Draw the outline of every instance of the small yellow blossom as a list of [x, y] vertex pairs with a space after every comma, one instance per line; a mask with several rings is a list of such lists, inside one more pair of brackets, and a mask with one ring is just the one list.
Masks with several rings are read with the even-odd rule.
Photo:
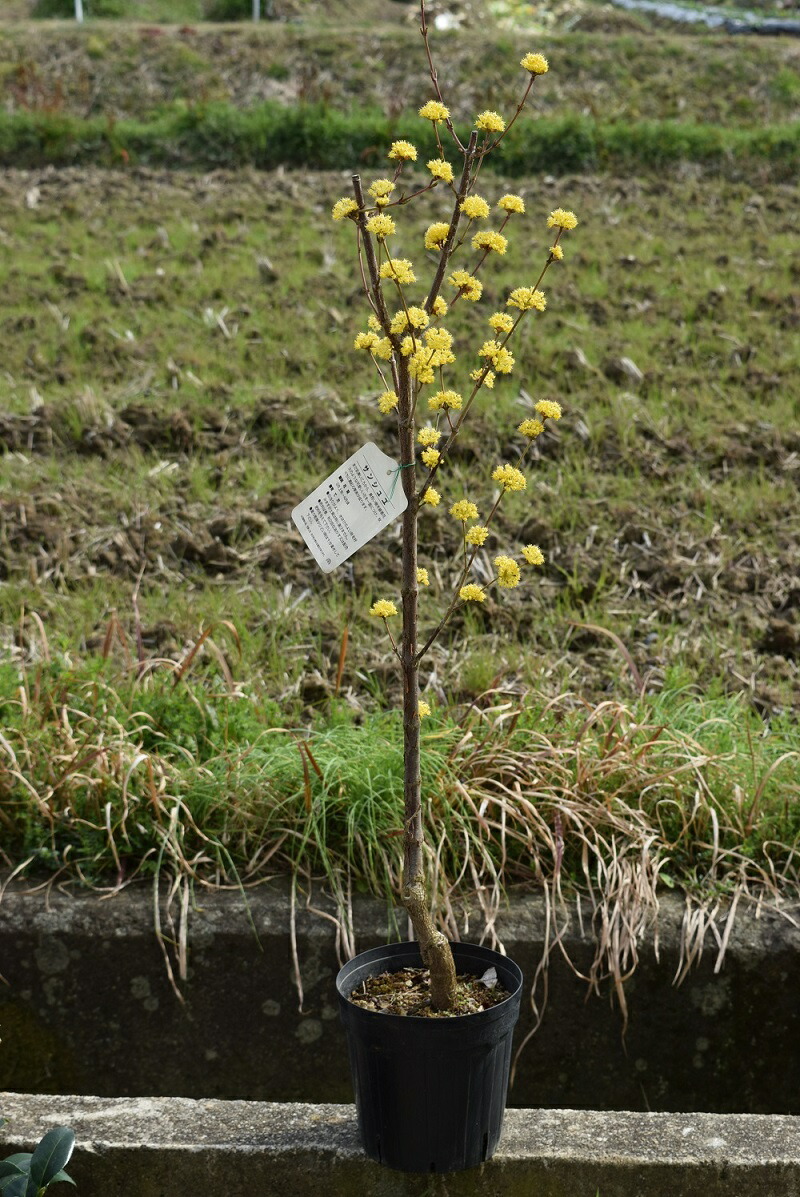
[[415, 342], [413, 337], [409, 335], [403, 338], [400, 347], [400, 351], [403, 356], [409, 356], [415, 351]]
[[459, 520], [465, 522], [469, 520], [475, 520], [479, 518], [478, 510], [475, 504], [469, 500], [463, 499], [453, 504], [450, 509], [450, 514]]
[[379, 320], [374, 314], [370, 314], [367, 321], [368, 327], [371, 330], [376, 333], [379, 333], [383, 330]]
[[506, 463], [506, 464], [496, 467], [492, 474], [492, 479], [501, 485], [504, 492], [525, 490], [527, 484], [524, 474], [518, 469]]
[[362, 332], [357, 335], [354, 341], [354, 348], [357, 350], [367, 350], [372, 351], [381, 339], [373, 331], [369, 332]]
[[430, 584], [428, 572], [426, 568], [418, 567], [416, 573], [418, 585], [429, 586]]
[[434, 250], [441, 249], [446, 239], [450, 227], [448, 223], [444, 222], [437, 222], [430, 225], [426, 231], [424, 243], [427, 250]]
[[398, 615], [398, 611], [393, 601], [382, 599], [376, 601], [370, 609], [369, 614], [375, 616], [386, 618]]
[[460, 410], [463, 405], [463, 397], [458, 393], [451, 390], [437, 392], [428, 398], [428, 406], [431, 411], [452, 410]]
[[384, 241], [386, 237], [395, 233], [396, 227], [394, 220], [389, 216], [385, 214], [380, 214], [372, 217], [367, 221], [366, 225], [367, 231], [371, 233], [380, 241]]
[[442, 297], [437, 296], [432, 305], [432, 311], [435, 317], [443, 317], [448, 312], [448, 304]]
[[489, 534], [489, 527], [476, 524], [465, 532], [465, 541], [469, 544], [476, 546], [482, 546], [486, 540]]
[[420, 719], [430, 715], [431, 713], [431, 708], [427, 701], [419, 700], [418, 705], [418, 716]]
[[496, 340], [489, 340], [484, 342], [479, 352], [480, 356], [491, 358], [496, 354], [500, 347]]
[[436, 100], [430, 100], [419, 109], [419, 117], [435, 122], [444, 121], [450, 116], [449, 109], [442, 103]]
[[459, 590], [459, 597], [464, 601], [474, 601], [481, 602], [485, 601], [486, 596], [484, 590], [478, 585], [474, 583], [468, 583]]
[[398, 406], [399, 398], [395, 391], [385, 391], [378, 399], [378, 403], [379, 409], [382, 414], [389, 414], [392, 410]]
[[409, 142], [402, 139], [392, 142], [388, 156], [391, 159], [402, 161], [416, 161], [417, 157], [417, 149]]
[[529, 287], [521, 287], [512, 290], [507, 301], [507, 306], [514, 306], [523, 311], [535, 309], [543, 312], [546, 307], [546, 299], [543, 292]]
[[450, 163], [441, 159], [432, 159], [426, 163], [428, 169], [434, 178], [440, 179], [446, 183], [453, 183], [453, 169]]
[[374, 181], [369, 188], [369, 193], [373, 198], [377, 207], [381, 208], [389, 204], [391, 194], [395, 189], [395, 185], [391, 180], [383, 178]]
[[410, 284], [416, 282], [416, 277], [413, 271], [412, 263], [406, 259], [397, 259], [391, 258], [381, 264], [379, 270], [379, 276], [382, 278], [389, 278], [394, 279], [401, 284]]
[[553, 245], [549, 251], [552, 258], [559, 261], [563, 260], [564, 256], [564, 251], [560, 245]]
[[422, 502], [431, 506], [438, 506], [441, 500], [441, 495], [434, 487], [428, 487], [422, 498]]
[[478, 115], [475, 122], [476, 129], [488, 132], [503, 132], [506, 126], [505, 119], [495, 111], [487, 110]]
[[536, 75], [547, 73], [549, 66], [548, 61], [543, 55], [536, 53], [527, 53], [520, 61], [520, 66]]
[[562, 417], [562, 408], [558, 402], [546, 400], [541, 400], [535, 404], [535, 410], [543, 417], [558, 420]]
[[424, 446], [436, 446], [441, 438], [442, 434], [438, 429], [428, 426], [422, 428], [418, 431], [417, 438], [418, 443]]
[[509, 314], [501, 312], [496, 312], [489, 318], [488, 322], [491, 328], [497, 333], [507, 333], [511, 331], [514, 325], [514, 320]]
[[390, 332], [398, 334], [403, 332], [409, 324], [414, 328], [419, 329], [424, 329], [429, 323], [430, 318], [423, 308], [416, 306], [410, 306], [407, 311], [403, 310], [399, 310], [394, 316], [390, 325]]
[[499, 586], [505, 588], [514, 588], [519, 584], [521, 575], [520, 567], [516, 561], [508, 556], [500, 555], [493, 560], [498, 571], [497, 581]]
[[336, 202], [332, 209], [332, 218], [338, 222], [352, 213], [358, 211], [358, 206], [355, 200], [349, 197], [343, 197]]
[[539, 436], [544, 431], [544, 426], [540, 421], [530, 418], [521, 422], [517, 430], [524, 436], [532, 440]]
[[422, 452], [421, 457], [424, 464], [430, 468], [436, 467], [441, 459], [441, 453], [435, 448], [427, 448]]
[[484, 375], [484, 368], [479, 367], [470, 372], [470, 377], [472, 381], [477, 382], [481, 380], [483, 385], [490, 389], [494, 389], [495, 375], [491, 370]]
[[498, 202], [497, 206], [509, 213], [515, 213], [524, 214], [525, 210], [525, 204], [523, 198], [516, 194], [505, 194]]
[[486, 200], [479, 196], [473, 195], [466, 198], [461, 204], [460, 209], [470, 220], [475, 219], [483, 219], [488, 217], [490, 209]]
[[382, 337], [373, 350], [374, 355], [382, 360], [389, 361], [392, 359], [393, 351], [392, 343], [388, 337]]
[[404, 310], [399, 310], [393, 317], [390, 324], [390, 333], [397, 335], [403, 332], [408, 325], [408, 318]]
[[500, 374], [509, 374], [512, 372], [515, 362], [513, 355], [504, 347], [500, 347], [495, 355], [493, 356], [492, 361], [495, 371]]
[[558, 208], [551, 212], [548, 218], [547, 224], [547, 228], [558, 227], [568, 231], [577, 227], [578, 221], [573, 212]]
[[424, 338], [426, 343], [431, 349], [443, 351], [450, 350], [452, 345], [453, 337], [451, 333], [443, 327], [431, 328], [424, 333]]
[[411, 355], [409, 362], [409, 374], [422, 385], [433, 383], [435, 379], [434, 368], [436, 364], [435, 355], [428, 349], [420, 349]]
[[458, 270], [453, 272], [448, 278], [448, 282], [457, 289], [464, 298], [471, 301], [476, 302], [480, 299], [483, 289], [483, 284], [475, 277], [464, 270]]
[[527, 563], [535, 566], [539, 566], [544, 564], [545, 559], [539, 547], [531, 544], [522, 548], [522, 555]]
[[508, 241], [506, 237], [496, 231], [480, 231], [475, 234], [472, 239], [472, 245], [475, 250], [486, 250], [503, 255], [507, 252]]

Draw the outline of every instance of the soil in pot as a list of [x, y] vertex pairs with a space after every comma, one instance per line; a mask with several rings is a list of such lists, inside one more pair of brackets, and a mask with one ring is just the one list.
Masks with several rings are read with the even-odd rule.
[[478, 1013], [506, 1000], [510, 995], [498, 979], [496, 969], [490, 968], [482, 975], [462, 974], [457, 976], [456, 1002], [452, 1010], [435, 1011], [431, 1005], [429, 994], [429, 970], [420, 968], [406, 967], [396, 971], [390, 971], [366, 978], [349, 996], [350, 1001], [361, 1008], [393, 1015], [435, 1018], [442, 1018]]

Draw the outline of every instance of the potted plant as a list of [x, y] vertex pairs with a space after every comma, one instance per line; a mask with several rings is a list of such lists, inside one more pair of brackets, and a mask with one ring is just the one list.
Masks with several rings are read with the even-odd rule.
[[[519, 557], [501, 551], [492, 556], [494, 575], [487, 579], [485, 546], [494, 537], [494, 520], [506, 494], [526, 488], [525, 458], [548, 421], [561, 418], [560, 404], [543, 398], [518, 426], [519, 448], [515, 462], [497, 462], [490, 474], [496, 489], [483, 517], [473, 496], [452, 493], [443, 504], [460, 527], [462, 545], [451, 594], [430, 627], [420, 631], [418, 598], [430, 579], [418, 556], [418, 519], [443, 503], [438, 489], [472, 404], [514, 371], [510, 346], [522, 321], [540, 319], [547, 303], [540, 285], [549, 267], [563, 259], [562, 235], [578, 223], [573, 214], [557, 207], [546, 222], [553, 231], [531, 283], [512, 289], [502, 310], [494, 312], [466, 370], [467, 383], [455, 389], [453, 337], [442, 321], [455, 304], [478, 303], [484, 290], [479, 274], [491, 257], [507, 252], [507, 228], [525, 214], [524, 200], [516, 194], [503, 195], [497, 205], [499, 227], [491, 228], [489, 203], [476, 191], [480, 169], [522, 112], [537, 78], [549, 69], [544, 56], [527, 52], [519, 63], [527, 79], [523, 95], [509, 122], [492, 110], [479, 113], [469, 139], [460, 139], [443, 98], [431, 54], [424, 0], [419, 18], [434, 94], [419, 110], [419, 118], [431, 124], [438, 152], [427, 162], [425, 182], [407, 179], [418, 152], [411, 142], [396, 139], [388, 152], [391, 170], [364, 189], [359, 175], [353, 175], [353, 193], [334, 204], [333, 219], [353, 224], [361, 277], [371, 310], [367, 328], [355, 337], [354, 348], [370, 355], [380, 379], [379, 411], [396, 424], [398, 461], [390, 460], [371, 444], [322, 483], [292, 514], [323, 569], [331, 569], [402, 512], [401, 611], [390, 597], [376, 600], [369, 613], [382, 620], [402, 677], [404, 741], [403, 901], [417, 941], [375, 949], [351, 960], [336, 978], [341, 1012], [347, 1032], [360, 1127], [367, 1154], [390, 1166], [407, 1171], [450, 1171], [473, 1166], [490, 1157], [499, 1139], [507, 1089], [512, 1033], [519, 1011], [522, 976], [517, 966], [500, 954], [478, 946], [450, 943], [432, 919], [424, 873], [420, 767], [420, 720], [431, 712], [420, 696], [420, 669], [427, 654], [458, 608], [484, 602], [490, 587], [516, 588], [525, 569], [545, 563], [538, 545], [519, 546]], [[398, 250], [400, 216], [407, 204], [440, 197], [444, 190], [448, 207], [428, 226], [423, 245], [433, 267], [428, 286], [418, 283], [416, 266]], [[470, 269], [459, 268], [453, 260], [461, 248], [471, 253]]]

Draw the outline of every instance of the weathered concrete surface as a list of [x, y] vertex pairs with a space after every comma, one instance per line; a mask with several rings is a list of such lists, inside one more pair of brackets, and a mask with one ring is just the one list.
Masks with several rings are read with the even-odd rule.
[[[153, 890], [133, 887], [107, 901], [85, 892], [30, 894], [9, 887], [0, 902], [0, 987], [0, 1087], [17, 1091], [132, 1096], [145, 1094], [289, 1101], [350, 1101], [352, 1096], [333, 983], [337, 965], [333, 928], [327, 920], [302, 910], [297, 917], [297, 949], [306, 993], [303, 1014], [292, 978], [288, 903], [284, 892], [253, 891], [248, 900], [260, 947], [238, 894], [199, 893], [190, 916], [185, 1007], [173, 995], [153, 926]], [[509, 1102], [515, 1106], [768, 1113], [800, 1113], [800, 930], [785, 918], [765, 912], [756, 920], [740, 903], [720, 975], [713, 975], [718, 943], [711, 935], [701, 962], [678, 989], [671, 986], [679, 956], [682, 902], [664, 901], [659, 918], [660, 961], [645, 943], [637, 972], [626, 985], [631, 1021], [623, 1044], [620, 1017], [609, 995], [591, 998], [555, 951], [551, 963], [548, 1006], [542, 1027], [526, 1049]], [[513, 901], [497, 923], [505, 947], [531, 981], [540, 956], [544, 921], [542, 904], [532, 897]], [[366, 900], [356, 910], [359, 950], [387, 941], [386, 910]], [[574, 914], [562, 940], [573, 961], [586, 972], [593, 955], [590, 927], [581, 932]], [[531, 1028], [533, 1016], [524, 1000], [517, 1041]], [[473, 919], [469, 938], [479, 939], [481, 926]], [[162, 911], [164, 933], [172, 932]]]
[[44, 1132], [58, 1124], [70, 1124], [77, 1134], [77, 1149], [69, 1168], [81, 1197], [196, 1197], [206, 1194], [229, 1197], [319, 1197], [524, 1197], [623, 1197], [800, 1197], [800, 1119], [786, 1117], [601, 1113], [591, 1111], [513, 1110], [507, 1113], [504, 1135], [496, 1157], [478, 1170], [443, 1177], [409, 1176], [386, 1170], [366, 1159], [359, 1146], [353, 1106], [291, 1105], [153, 1098], [117, 1099], [0, 1094], [0, 1108], [11, 1124], [0, 1131], [1, 1157], [13, 1150], [29, 1150]]

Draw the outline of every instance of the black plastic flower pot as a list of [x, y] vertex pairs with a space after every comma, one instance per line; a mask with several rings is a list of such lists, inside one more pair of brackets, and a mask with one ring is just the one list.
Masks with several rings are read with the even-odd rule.
[[441, 1018], [390, 1015], [361, 1008], [349, 1002], [349, 995], [368, 977], [422, 964], [417, 942], [383, 946], [360, 954], [342, 968], [336, 979], [341, 1015], [346, 1031], [360, 1132], [366, 1155], [389, 1167], [408, 1172], [451, 1172], [477, 1166], [492, 1156], [500, 1139], [508, 1085], [513, 1031], [519, 1015], [523, 974], [514, 962], [490, 949], [468, 944], [452, 943], [457, 974], [483, 975], [492, 965], [510, 997], [481, 1013]]

